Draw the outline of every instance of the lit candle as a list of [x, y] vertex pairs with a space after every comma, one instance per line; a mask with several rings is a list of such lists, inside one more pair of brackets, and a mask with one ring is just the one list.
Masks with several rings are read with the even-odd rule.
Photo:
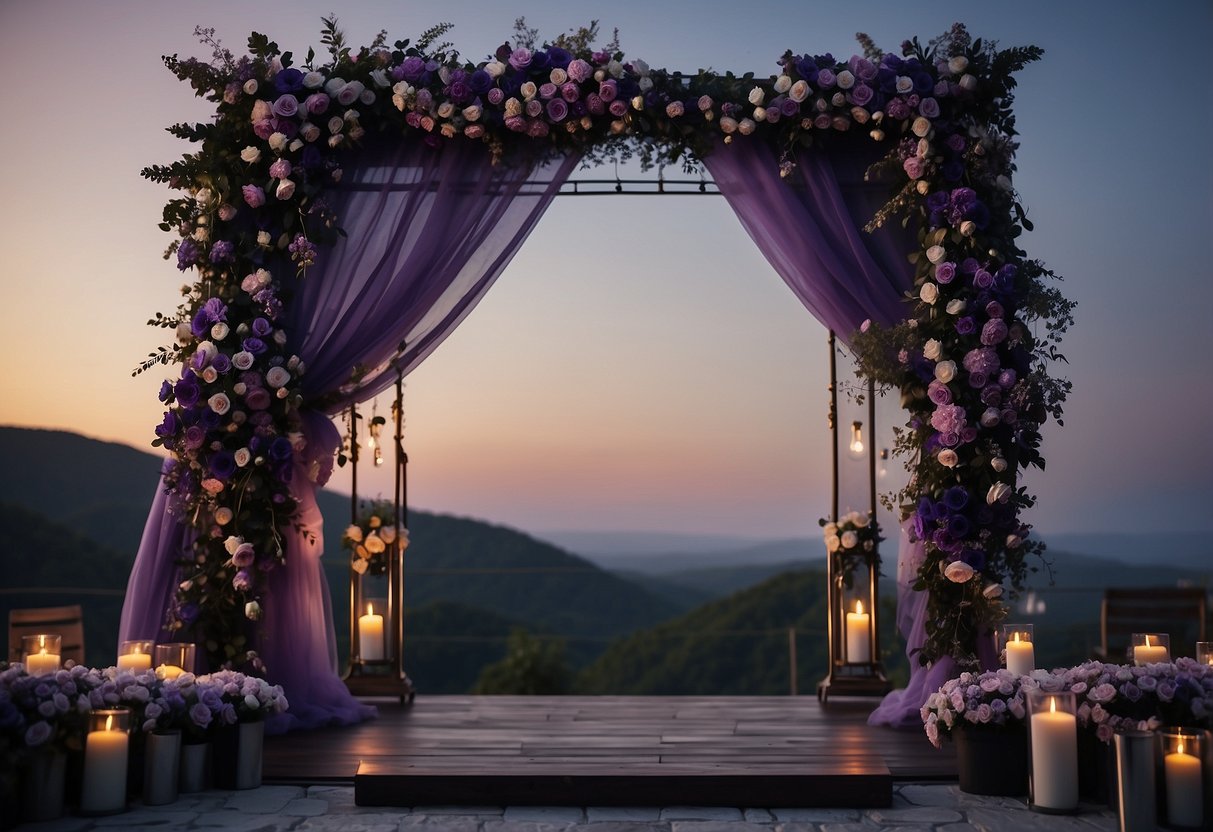
[[60, 669], [61, 655], [54, 653], [48, 653], [46, 648], [42, 647], [38, 653], [28, 654], [25, 660], [26, 671], [32, 676], [39, 676], [54, 673]]
[[138, 672], [150, 669], [152, 660], [151, 655], [142, 651], [137, 647], [131, 652], [118, 656], [117, 663], [118, 668], [124, 670], [130, 670], [134, 672]]
[[174, 665], [159, 665], [156, 670], [157, 677], [161, 679], [168, 680], [175, 679], [184, 672], [182, 668]]
[[102, 813], [122, 810], [126, 804], [126, 782], [128, 747], [128, 736], [126, 731], [116, 728], [114, 715], [106, 717], [105, 729], [90, 731], [86, 737], [83, 777], [80, 808], [87, 813]]
[[1032, 714], [1030, 719], [1033, 801], [1038, 807], [1070, 811], [1078, 806], [1077, 722], [1075, 715], [1057, 710], [1056, 698], [1050, 697], [1050, 710]]
[[1199, 828], [1203, 820], [1202, 804], [1203, 802], [1201, 761], [1195, 756], [1185, 752], [1182, 740], [1180, 740], [1175, 752], [1166, 754], [1164, 760], [1167, 812], [1169, 825]]
[[384, 659], [384, 641], [383, 616], [373, 613], [373, 605], [368, 603], [368, 613], [359, 618], [359, 640], [361, 659], [365, 661], [376, 661]]
[[1166, 645], [1157, 643], [1151, 644], [1152, 635], [1146, 634], [1144, 645], [1136, 645], [1133, 650], [1134, 656], [1134, 663], [1138, 666], [1169, 661], [1169, 651]]
[[1017, 631], [1012, 634], [1012, 639], [1006, 642], [1006, 665], [1008, 670], [1017, 676], [1029, 675], [1035, 668], [1034, 659], [1034, 646], [1031, 640], [1021, 639], [1021, 633]]
[[847, 661], [851, 663], [867, 663], [871, 661], [870, 644], [870, 615], [863, 612], [863, 606], [861, 601], [856, 601], [856, 612], [847, 613], [846, 620], [846, 635]]

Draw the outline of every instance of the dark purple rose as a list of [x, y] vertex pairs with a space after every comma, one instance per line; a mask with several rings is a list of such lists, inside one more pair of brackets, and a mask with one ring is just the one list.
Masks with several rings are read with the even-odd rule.
[[530, 66], [531, 72], [546, 70], [551, 66], [551, 57], [548, 49], [538, 49], [532, 55]]
[[572, 54], [563, 48], [553, 46], [548, 49], [548, 54], [551, 67], [555, 68], [566, 69], [573, 60]]
[[976, 320], [971, 316], [964, 316], [957, 320], [955, 327], [958, 334], [965, 335], [970, 335], [976, 331]]
[[969, 501], [969, 493], [967, 489], [961, 486], [953, 486], [945, 491], [943, 498], [943, 502], [951, 511], [959, 511], [966, 507]]
[[1000, 387], [994, 384], [990, 384], [982, 389], [980, 397], [983, 404], [993, 407], [997, 407], [1002, 402], [1002, 391]]
[[953, 397], [950, 388], [945, 384], [937, 380], [930, 382], [928, 389], [928, 397], [934, 404], [939, 405], [951, 404]]
[[980, 371], [974, 371], [969, 374], [968, 382], [969, 386], [975, 389], [982, 389], [989, 384], [988, 374], [979, 370]]
[[489, 91], [493, 86], [493, 78], [488, 72], [482, 69], [478, 69], [469, 76], [467, 82], [473, 93], [477, 95], [483, 95]]
[[172, 410], [169, 410], [164, 413], [162, 423], [155, 428], [156, 435], [162, 438], [171, 438], [180, 430], [181, 424], [176, 412]]
[[966, 444], [973, 442], [977, 438], [978, 430], [974, 425], [968, 425], [961, 430], [960, 435], [960, 442]]
[[226, 482], [236, 470], [236, 465], [234, 456], [230, 451], [222, 450], [212, 455], [209, 462], [210, 471], [213, 476], [218, 479]]
[[980, 268], [980, 263], [974, 258], [970, 257], [963, 260], [961, 263], [960, 269], [963, 274], [970, 275], [974, 275]]
[[172, 384], [166, 380], [162, 382], [162, 384], [158, 396], [159, 400], [163, 403], [169, 402], [173, 395], [173, 389]]
[[896, 120], [902, 120], [908, 117], [910, 112], [909, 108], [903, 100], [899, 98], [895, 98], [888, 103], [886, 110], [888, 116]]
[[218, 240], [213, 244], [210, 254], [210, 263], [217, 264], [230, 263], [234, 258], [234, 254], [235, 248], [232, 242], [225, 240]]
[[192, 370], [186, 370], [181, 379], [176, 382], [174, 389], [177, 402], [184, 408], [193, 408], [199, 400], [200, 390], [197, 378]]
[[1018, 377], [1014, 369], [1007, 369], [1000, 372], [998, 376], [998, 385], [1004, 389], [1011, 389], [1015, 384]]
[[270, 446], [268, 453], [270, 459], [276, 462], [283, 462], [291, 459], [293, 453], [293, 449], [290, 441], [284, 437], [278, 437], [273, 440]]
[[991, 301], [985, 305], [985, 311], [988, 317], [992, 318], [1003, 318], [1005, 313], [1003, 306], [999, 303], [995, 301]]
[[303, 80], [304, 76], [301, 71], [293, 67], [289, 67], [280, 71], [275, 75], [274, 82], [275, 90], [280, 94], [292, 93], [303, 89]]
[[986, 554], [981, 550], [969, 548], [964, 550], [961, 555], [961, 560], [979, 572], [984, 568], [986, 561]]
[[938, 283], [943, 284], [948, 284], [954, 279], [956, 272], [956, 266], [953, 262], [947, 261], [939, 263], [936, 267], [936, 272], [935, 276]]
[[263, 317], [257, 317], [252, 323], [252, 331], [257, 336], [263, 338], [271, 334], [274, 329], [270, 321]]
[[971, 524], [967, 517], [962, 514], [955, 514], [948, 518], [948, 532], [957, 538], [962, 539], [968, 535], [971, 530]]
[[403, 79], [412, 83], [417, 81], [426, 70], [425, 62], [421, 57], [411, 56], [406, 58], [401, 64], [400, 69]]
[[183, 238], [178, 246], [177, 253], [177, 268], [183, 272], [197, 263], [200, 255], [200, 251], [196, 243], [190, 238]]
[[931, 119], [937, 118], [940, 114], [940, 109], [937, 99], [928, 97], [921, 100], [919, 106], [919, 111], [922, 116]]
[[948, 149], [955, 153], [961, 153], [966, 149], [967, 143], [963, 135], [957, 133], [953, 133], [945, 140], [945, 144]]
[[870, 81], [876, 78], [878, 70], [877, 66], [870, 60], [864, 57], [858, 56], [852, 56], [848, 63], [848, 67], [856, 77], [864, 81]]
[[[784, 98], [780, 104], [780, 111], [783, 116], [791, 118], [797, 116], [800, 110], [800, 104], [789, 98]], [[698, 107], [692, 109], [692, 112], [698, 112]]]
[[243, 339], [242, 346], [243, 350], [256, 356], [262, 354], [267, 350], [267, 346], [261, 339], [254, 337]]
[[193, 450], [200, 448], [205, 441], [206, 437], [206, 429], [200, 425], [195, 424], [186, 429], [185, 434], [185, 444], [188, 449]]
[[197, 619], [199, 612], [199, 607], [193, 603], [188, 602], [181, 605], [178, 610], [178, 616], [184, 623], [189, 624], [193, 623]]

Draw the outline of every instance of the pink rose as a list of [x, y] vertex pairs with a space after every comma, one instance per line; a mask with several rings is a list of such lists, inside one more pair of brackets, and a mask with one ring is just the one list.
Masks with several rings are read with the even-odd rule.
[[291, 179], [282, 179], [277, 186], [275, 193], [276, 197], [281, 200], [287, 200], [291, 198], [295, 191], [296, 185]]
[[904, 161], [903, 168], [910, 179], [916, 180], [922, 177], [925, 171], [924, 161], [916, 156], [911, 156]]
[[602, 101], [608, 103], [614, 101], [617, 95], [617, 87], [614, 80], [608, 80], [601, 83], [598, 94]]
[[322, 114], [327, 111], [331, 100], [327, 94], [319, 92], [311, 95], [304, 101], [304, 106], [308, 113], [315, 115]]
[[283, 95], [276, 99], [272, 106], [273, 113], [277, 116], [284, 118], [292, 118], [298, 113], [298, 102], [294, 95], [288, 93]]
[[242, 190], [243, 198], [250, 207], [257, 208], [265, 204], [265, 193], [259, 186], [253, 185], [243, 185]]
[[589, 79], [593, 72], [591, 65], [582, 59], [575, 59], [569, 65], [567, 69], [567, 73], [570, 79], [579, 84]]
[[292, 165], [288, 160], [280, 158], [271, 165], [269, 170], [270, 176], [276, 179], [286, 179], [291, 175], [292, 169]]

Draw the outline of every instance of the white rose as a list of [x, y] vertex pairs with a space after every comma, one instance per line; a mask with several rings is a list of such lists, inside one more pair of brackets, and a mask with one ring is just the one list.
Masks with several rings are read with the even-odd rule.
[[233, 513], [231, 509], [227, 507], [219, 507], [214, 513], [214, 519], [217, 525], [227, 525], [233, 518]]
[[474, 105], [470, 105], [462, 110], [463, 117], [469, 122], [475, 122], [479, 120], [481, 116], [481, 107]]
[[913, 80], [907, 76], [898, 76], [896, 80], [896, 92], [899, 94], [906, 94], [912, 92], [914, 87]]
[[256, 601], [251, 601], [245, 604], [245, 615], [247, 619], [254, 621], [259, 620], [261, 616], [261, 609], [259, 603]]
[[832, 522], [827, 524], [823, 528], [823, 534], [827, 537], [837, 535], [838, 531], [838, 525]]
[[929, 183], [924, 179], [919, 179], [915, 184], [916, 191], [921, 195], [926, 195], [930, 189]]
[[640, 78], [638, 82], [638, 86], [641, 92], [646, 92], [652, 89], [654, 85], [652, 78], [646, 76]]
[[952, 299], [946, 306], [947, 313], [951, 315], [961, 315], [966, 310], [967, 306], [966, 301], [959, 299]]
[[243, 86], [244, 93], [248, 95], [254, 95], [258, 89], [258, 83], [256, 79], [248, 79]]
[[992, 583], [986, 585], [983, 589], [983, 596], [988, 599], [993, 600], [1002, 596], [1003, 592], [1003, 588], [1000, 584]]
[[251, 453], [247, 447], [244, 447], [237, 450], [234, 454], [236, 465], [242, 468], [247, 466], [251, 460]]
[[737, 121], [733, 117], [724, 116], [720, 119], [719, 124], [721, 129], [726, 135], [731, 134], [737, 131], [739, 126]]
[[752, 116], [755, 122], [760, 123], [766, 121], [767, 113], [766, 108], [759, 106], [754, 109]]
[[363, 538], [363, 532], [360, 526], [356, 524], [352, 524], [345, 530], [345, 537], [354, 542], [360, 542]]
[[924, 357], [933, 361], [938, 361], [942, 356], [942, 345], [940, 341], [936, 339], [929, 339], [924, 345], [923, 349]]
[[755, 122], [748, 118], [743, 118], [738, 125], [738, 131], [743, 135], [749, 135], [753, 133], [756, 127]]
[[454, 115], [455, 107], [451, 102], [444, 102], [438, 106], [437, 113], [438, 117], [444, 119], [449, 119]]
[[755, 106], [761, 105], [765, 98], [765, 93], [761, 87], [753, 87], [748, 96], [749, 103]]
[[945, 360], [937, 363], [935, 367], [935, 378], [942, 383], [946, 384], [951, 382], [955, 378], [957, 371], [957, 366], [955, 362], [950, 360]]
[[300, 134], [306, 142], [314, 142], [320, 137], [320, 128], [316, 125], [307, 121], [300, 127]]
[[216, 413], [220, 415], [226, 414], [230, 410], [231, 404], [230, 400], [226, 394], [222, 393], [217, 393], [207, 400], [208, 406]]
[[841, 540], [837, 535], [833, 535], [826, 538], [827, 551], [832, 553], [833, 552], [838, 551], [841, 545]]
[[1001, 415], [999, 410], [995, 408], [987, 408], [982, 414], [980, 418], [980, 422], [983, 427], [990, 428], [997, 426], [1001, 420]]
[[190, 343], [193, 339], [191, 324], [187, 321], [178, 324], [176, 330], [176, 339], [179, 344], [184, 345]]
[[1023, 543], [1023, 539], [1019, 536], [1014, 534], [1009, 534], [1006, 540], [1007, 547], [1012, 549], [1017, 548]]
[[201, 377], [205, 383], [212, 384], [218, 379], [218, 371], [212, 366], [208, 366], [201, 372]]
[[357, 574], [365, 574], [368, 568], [368, 563], [364, 560], [360, 558], [356, 558], [351, 562], [351, 567]]
[[929, 141], [925, 138], [920, 138], [917, 145], [916, 151], [916, 155], [918, 158], [925, 159], [931, 154], [931, 146]]
[[990, 488], [987, 494], [986, 499], [987, 504], [992, 505], [996, 503], [1006, 503], [1012, 492], [1011, 486], [1003, 482], [996, 482]]
[[396, 538], [396, 529], [392, 526], [385, 526], [379, 530], [378, 534], [386, 544], [391, 544]]
[[840, 539], [843, 547], [849, 549], [855, 547], [858, 542], [858, 534], [850, 529], [842, 534]]
[[198, 242], [208, 242], [210, 234], [208, 228], [204, 226], [196, 228], [192, 235], [193, 239]]
[[871, 519], [867, 513], [854, 512], [853, 523], [859, 528], [866, 528], [869, 524]]
[[252, 146], [247, 146], [241, 151], [240, 156], [243, 161], [250, 164], [255, 163], [261, 158], [261, 152], [259, 148]]
[[939, 294], [938, 287], [935, 283], [927, 281], [920, 289], [919, 297], [924, 302], [931, 305], [935, 304], [938, 299]]
[[284, 368], [279, 366], [271, 367], [264, 378], [271, 388], [281, 388], [289, 382], [291, 377], [290, 373]]
[[942, 465], [949, 468], [955, 467], [959, 461], [957, 453], [953, 449], [945, 448], [940, 451], [937, 456], [937, 461]]
[[948, 62], [948, 69], [950, 73], [955, 75], [963, 73], [967, 68], [969, 64], [969, 59], [962, 55], [958, 55], [951, 58]]
[[280, 132], [273, 132], [267, 141], [270, 147], [274, 152], [279, 153], [287, 146], [288, 142], [286, 135]]
[[373, 533], [367, 536], [364, 544], [367, 550], [372, 554], [377, 554], [385, 552], [386, 546], [384, 542], [377, 534]]
[[976, 571], [969, 565], [961, 561], [955, 561], [944, 567], [944, 576], [955, 583], [965, 583], [974, 577]]
[[781, 74], [776, 80], [774, 85], [774, 89], [777, 94], [783, 94], [789, 91], [792, 85], [792, 81], [789, 76]]
[[966, 91], [973, 91], [977, 85], [977, 80], [972, 74], [966, 74], [959, 80], [959, 86]]
[[1001, 457], [993, 457], [990, 462], [991, 466], [995, 471], [1000, 473], [1006, 470], [1008, 466], [1007, 461]]
[[225, 539], [223, 546], [229, 555], [234, 555], [238, 547], [244, 542], [242, 537], [234, 536], [230, 536]]
[[962, 236], [967, 237], [973, 236], [977, 229], [975, 222], [971, 220], [963, 220], [959, 229]]
[[255, 356], [251, 353], [243, 350], [232, 356], [233, 366], [242, 371], [250, 369], [255, 361]]
[[226, 323], [221, 321], [214, 324], [210, 331], [211, 338], [217, 341], [222, 341], [230, 332], [230, 326]]
[[926, 255], [929, 261], [933, 264], [937, 264], [943, 260], [946, 255], [946, 251], [943, 246], [937, 245], [932, 245], [926, 251]]
[[275, 193], [276, 197], [281, 200], [286, 200], [291, 198], [295, 191], [296, 185], [293, 180], [287, 178], [279, 181]]
[[529, 81], [522, 84], [519, 91], [524, 100], [528, 101], [535, 97], [538, 88], [534, 82]]
[[233, 387], [233, 392], [238, 395], [243, 396], [247, 392], [248, 386], [243, 382], [237, 382]]
[[377, 87], [386, 88], [390, 86], [390, 82], [386, 72], [382, 69], [374, 69], [370, 74], [371, 79]]
[[836, 83], [839, 88], [845, 90], [851, 89], [855, 83], [855, 76], [848, 70], [843, 70], [836, 75]]
[[920, 116], [914, 120], [911, 126], [912, 133], [921, 138], [926, 137], [931, 130], [931, 122], [926, 118]]
[[831, 98], [831, 104], [835, 107], [840, 108], [846, 104], [846, 97], [844, 93], [840, 92], [836, 92]]
[[870, 132], [871, 138], [875, 141], [880, 142], [884, 140], [885, 136], [885, 132], [879, 129], [875, 129]]
[[314, 71], [310, 71], [305, 74], [303, 80], [303, 85], [309, 89], [318, 89], [324, 84], [324, 78], [321, 73]]
[[304, 146], [304, 142], [302, 138], [296, 138], [290, 142], [289, 147], [290, 152], [296, 153]]
[[617, 79], [622, 77], [624, 70], [623, 64], [619, 61], [613, 59], [607, 64], [606, 69], [607, 73], [612, 77]]
[[854, 121], [859, 124], [866, 124], [870, 117], [868, 111], [861, 107], [855, 105], [850, 112], [851, 116]]
[[810, 92], [810, 88], [808, 82], [802, 79], [795, 82], [790, 88], [788, 92], [789, 97], [794, 101], [800, 103], [807, 99]]
[[326, 125], [331, 135], [332, 134], [339, 134], [344, 128], [344, 120], [339, 116], [334, 116], [329, 119]]
[[259, 231], [257, 235], [257, 245], [267, 248], [271, 246], [272, 241], [270, 233], [267, 231]]
[[408, 548], [410, 540], [409, 537], [409, 530], [406, 528], [400, 530], [399, 535], [399, 546], [402, 552]]
[[505, 64], [499, 61], [494, 60], [485, 64], [484, 69], [492, 78], [498, 78], [505, 72]]

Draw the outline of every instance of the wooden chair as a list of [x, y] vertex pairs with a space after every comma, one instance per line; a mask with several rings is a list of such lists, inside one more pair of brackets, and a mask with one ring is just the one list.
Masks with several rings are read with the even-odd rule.
[[1101, 611], [1101, 648], [1096, 651], [1096, 657], [1106, 661], [1125, 662], [1128, 658], [1132, 633], [1167, 633], [1171, 638], [1171, 656], [1194, 655], [1194, 642], [1206, 640], [1207, 602], [1207, 590], [1203, 587], [1156, 587], [1152, 588], [1109, 588], [1105, 590]]
[[21, 661], [23, 657], [23, 636], [41, 634], [58, 634], [62, 637], [61, 655], [64, 662], [70, 659], [79, 664], [84, 664], [84, 633], [82, 608], [79, 604], [70, 606], [20, 609], [12, 609], [9, 614], [9, 662]]

